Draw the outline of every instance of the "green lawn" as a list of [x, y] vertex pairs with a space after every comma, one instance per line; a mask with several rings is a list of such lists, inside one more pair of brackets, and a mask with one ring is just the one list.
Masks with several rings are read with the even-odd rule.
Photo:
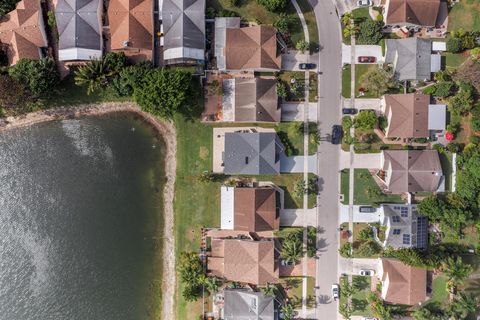
[[311, 48], [313, 48], [318, 45], [319, 41], [318, 30], [315, 14], [312, 7], [308, 1], [309, 0], [297, 0], [298, 3], [303, 13], [306, 22], [309, 35]]
[[[284, 142], [289, 144], [292, 150], [292, 155], [304, 155], [304, 145], [303, 122], [295, 121], [293, 122], [283, 122], [279, 123], [274, 127], [280, 137], [284, 137], [289, 140], [287, 142], [283, 139], [281, 140]], [[313, 138], [310, 138], [308, 147], [310, 155], [314, 154], [317, 149], [317, 145], [314, 143]], [[309, 123], [309, 132], [313, 133], [317, 128], [315, 123]]]
[[[385, 194], [380, 191], [380, 189], [373, 179], [368, 169], [355, 169], [354, 174], [354, 184], [353, 205], [366, 205], [377, 206], [383, 203], [402, 203], [404, 202], [399, 195], [389, 194]], [[342, 203], [348, 204], [348, 195], [348, 191], [349, 169], [343, 169], [341, 175], [341, 190], [344, 195], [344, 199]]]
[[[397, 150], [403, 149], [403, 146], [398, 144], [386, 144], [375, 134], [374, 130], [366, 130], [357, 128], [354, 132], [355, 140], [354, 145], [354, 149], [355, 153], [380, 153], [382, 149]], [[365, 136], [371, 137], [371, 140], [365, 140]], [[370, 141], [368, 142], [362, 142], [360, 141]]]
[[352, 13], [354, 20], [360, 20], [362, 21], [367, 19], [371, 19], [370, 15], [369, 14], [369, 8], [367, 7], [362, 7], [364, 8], [359, 8], [352, 10], [351, 14]]
[[341, 192], [343, 195], [343, 199], [342, 203], [344, 204], [348, 204], [349, 202], [349, 169], [343, 169], [341, 172]]
[[[366, 92], [364, 96], [359, 96], [358, 93], [359, 93], [358, 89], [361, 88], [361, 78], [368, 70], [379, 67], [375, 64], [355, 64], [355, 94], [357, 98], [378, 98], [378, 96], [368, 92]], [[351, 98], [351, 65], [344, 65], [342, 70], [342, 96], [346, 98]]]
[[[351, 301], [353, 309], [353, 316], [362, 316], [369, 317], [373, 316], [371, 309], [367, 301], [367, 296], [371, 290], [371, 277], [366, 277], [354, 275], [352, 278], [352, 284], [355, 288], [355, 292], [352, 294]], [[347, 297], [341, 294], [341, 288], [340, 291], [340, 304], [344, 304], [347, 303]]]
[[444, 276], [438, 276], [433, 280], [432, 287], [432, 298], [428, 302], [437, 303], [441, 305], [442, 305], [447, 301], [448, 297], [448, 293], [446, 289], [447, 278]]
[[449, 191], [451, 190], [452, 182], [452, 155], [450, 152], [447, 151], [439, 153], [439, 156], [442, 168], [443, 173], [445, 177], [445, 191]]
[[350, 98], [351, 96], [351, 66], [352, 65], [348, 64], [343, 66], [342, 71], [342, 96], [346, 98]]
[[48, 108], [63, 106], [71, 106], [81, 104], [96, 103], [118, 101], [125, 101], [130, 100], [127, 98], [121, 98], [117, 97], [111, 92], [107, 90], [97, 91], [87, 95], [87, 88], [76, 86], [74, 82], [73, 76], [67, 76], [55, 89], [54, 94], [49, 98], [42, 101], [47, 109]]
[[[287, 97], [284, 99], [287, 101], [296, 101], [298, 102], [305, 101], [305, 73], [302, 71], [284, 71], [279, 74], [279, 79], [286, 85], [287, 89]], [[298, 85], [298, 90], [290, 90], [295, 86], [293, 85]], [[292, 79], [295, 79], [293, 83], [292, 84]]]
[[[229, 0], [207, 0], [206, 7], [214, 7], [217, 11], [224, 10], [235, 12], [245, 21], [253, 21], [260, 24], [271, 25], [277, 20], [279, 19], [279, 14], [270, 12], [262, 6], [258, 4], [256, 0], [239, 0], [239, 4], [237, 6], [233, 6]], [[300, 20], [295, 9], [289, 0], [285, 11], [284, 11], [291, 20], [292, 24], [290, 28], [290, 40], [292, 47], [299, 41], [304, 39], [304, 35]]]
[[456, 30], [460, 28], [469, 31], [480, 31], [480, 0], [462, 0], [453, 6], [449, 13], [448, 26], [448, 31]]
[[[295, 308], [301, 308], [302, 303], [302, 299], [303, 277], [285, 277], [280, 279], [280, 284], [283, 288], [287, 295], [289, 299], [293, 304]], [[315, 279], [311, 277], [307, 277], [307, 305], [309, 308], [313, 308], [315, 303], [315, 299], [313, 293], [313, 289], [315, 285]]]
[[443, 63], [446, 67], [446, 69], [451, 69], [451, 70], [455, 69], [460, 66], [463, 62], [467, 60], [468, 56], [468, 54], [460, 53], [451, 53], [447, 52], [442, 54], [443, 55], [442, 60], [444, 59], [444, 63]]
[[310, 72], [309, 75], [309, 102], [317, 102], [318, 100], [318, 74], [315, 72]]

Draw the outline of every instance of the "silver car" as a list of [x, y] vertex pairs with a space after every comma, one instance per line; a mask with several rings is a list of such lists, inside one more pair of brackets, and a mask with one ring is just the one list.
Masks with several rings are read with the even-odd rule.
[[370, 0], [358, 0], [357, 2], [357, 6], [360, 7], [368, 7], [372, 5], [372, 1]]

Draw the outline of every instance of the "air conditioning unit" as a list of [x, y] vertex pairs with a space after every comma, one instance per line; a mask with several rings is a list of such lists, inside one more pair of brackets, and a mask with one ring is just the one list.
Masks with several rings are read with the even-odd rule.
[[129, 41], [128, 40], [124, 40], [123, 43], [123, 47], [128, 47], [129, 45]]

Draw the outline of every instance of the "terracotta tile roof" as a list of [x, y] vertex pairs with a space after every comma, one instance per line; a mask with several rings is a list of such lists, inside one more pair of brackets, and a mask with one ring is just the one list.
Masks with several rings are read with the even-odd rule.
[[152, 0], [111, 0], [108, 9], [108, 17], [110, 26], [111, 38], [111, 49], [116, 50], [125, 48], [124, 43], [128, 40], [128, 47], [133, 48], [152, 50], [153, 46], [153, 4]]
[[9, 62], [12, 65], [22, 58], [37, 59], [41, 58], [40, 47], [47, 47], [47, 43], [44, 31], [44, 25], [40, 7], [40, 0], [23, 0], [18, 3], [15, 10], [0, 19], [0, 42], [7, 45], [7, 54]]
[[436, 150], [383, 150], [384, 162], [383, 169], [386, 173], [386, 179], [388, 188], [392, 193], [415, 192], [432, 192], [437, 191], [443, 175], [440, 159]]
[[276, 29], [269, 26], [254, 26], [242, 28], [230, 28], [226, 29], [226, 44], [225, 48], [226, 70], [241, 70], [270, 69], [279, 70], [281, 66], [281, 58], [277, 51]]
[[257, 285], [261, 285], [278, 282], [279, 272], [275, 262], [275, 254], [274, 241], [259, 241], [232, 239], [212, 239], [212, 246], [211, 257], [209, 257], [207, 262], [209, 271], [214, 275], [225, 278], [230, 281], [235, 281]]
[[426, 300], [426, 270], [424, 269], [409, 266], [396, 259], [381, 259], [383, 271], [382, 280], [382, 297], [386, 302], [391, 303], [409, 305], [413, 305]]
[[412, 94], [405, 94], [385, 95], [385, 101], [386, 105], [385, 114], [388, 120], [388, 127], [386, 131], [386, 137], [412, 138], [429, 137], [428, 122], [428, 106], [430, 102], [430, 96], [428, 95], [410, 93]]
[[431, 27], [435, 26], [440, 7], [441, 0], [390, 0], [387, 5], [386, 25], [408, 25], [431, 26]]
[[276, 193], [275, 189], [268, 187], [262, 188], [235, 188], [234, 213], [234, 230], [254, 232], [269, 231], [274, 230], [279, 228], [279, 218], [276, 211]]

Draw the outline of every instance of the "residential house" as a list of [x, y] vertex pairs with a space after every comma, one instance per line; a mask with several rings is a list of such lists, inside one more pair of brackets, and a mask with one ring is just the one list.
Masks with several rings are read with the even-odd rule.
[[214, 238], [211, 242], [211, 252], [207, 259], [207, 270], [211, 275], [227, 279], [229, 281], [233, 281], [257, 285], [265, 285], [268, 283], [277, 283], [279, 278], [278, 258], [276, 253], [274, 240], [266, 239], [255, 241], [252, 239], [222, 239]]
[[444, 181], [443, 177], [443, 173], [438, 153], [436, 150], [384, 150], [381, 154], [381, 169], [378, 174], [385, 186], [386, 190], [393, 193], [416, 192], [433, 192], [438, 191]]
[[240, 28], [239, 20], [223, 20], [222, 18], [216, 27], [215, 34], [220, 36], [215, 39], [215, 56], [217, 63], [217, 69], [224, 71], [279, 71], [281, 67], [281, 56], [277, 47], [277, 31], [274, 27], [261, 25]]
[[430, 104], [430, 95], [410, 93], [411, 94], [397, 94], [384, 96], [383, 110], [389, 124], [385, 130], [385, 136], [388, 138], [400, 138], [404, 139], [419, 138], [429, 138], [432, 131], [441, 131], [445, 130], [446, 120], [446, 105], [440, 105]]
[[278, 102], [277, 89], [277, 81], [273, 78], [263, 78], [256, 77], [252, 78], [235, 78], [223, 80], [222, 113], [222, 121], [243, 122], [280, 122], [281, 118], [281, 109]]
[[431, 73], [441, 70], [441, 56], [437, 54], [432, 54], [432, 45], [431, 40], [419, 38], [408, 38], [404, 39], [386, 39], [386, 51], [385, 62], [393, 67], [395, 77], [401, 81], [410, 80], [427, 81], [431, 79]]
[[437, 18], [439, 15], [441, 4], [441, 0], [387, 0], [384, 10], [384, 21], [386, 26], [415, 27], [433, 27], [437, 26]]
[[54, 0], [55, 10], [55, 15], [59, 36], [58, 49], [58, 59], [61, 61], [67, 61], [101, 59], [103, 52], [102, 21], [103, 7], [103, 2], [99, 0]]
[[225, 289], [223, 292], [224, 299], [223, 320], [230, 320], [252, 319], [265, 320], [273, 320], [277, 319], [277, 314], [274, 297], [270, 296], [267, 296], [260, 292], [255, 292], [244, 289]]
[[109, 49], [118, 52], [124, 52], [127, 56], [143, 60], [151, 60], [153, 47], [153, 0], [110, 0], [108, 7], [108, 19], [110, 32]]
[[280, 174], [280, 158], [284, 148], [274, 129], [257, 127], [253, 128], [238, 128], [227, 127], [225, 128], [214, 128], [214, 132], [213, 136], [214, 142], [213, 169], [214, 172], [229, 174], [263, 175]]
[[163, 39], [163, 59], [165, 64], [195, 64], [202, 63], [205, 59], [205, 0], [160, 0], [160, 6], [161, 10], [160, 15], [162, 21]]
[[15, 65], [21, 58], [36, 59], [43, 57], [43, 50], [46, 50], [47, 44], [43, 18], [39, 0], [23, 0], [18, 2], [15, 9], [0, 19], [0, 50], [4, 51], [8, 59], [8, 65]]
[[392, 259], [382, 258], [380, 262], [379, 275], [382, 285], [381, 297], [385, 302], [394, 304], [413, 305], [424, 302], [427, 298], [426, 292], [427, 288], [427, 273], [425, 269], [409, 266], [398, 260]]
[[221, 230], [232, 230], [258, 234], [273, 237], [273, 230], [279, 229], [279, 212], [277, 204], [278, 197], [276, 189], [272, 186], [252, 187], [235, 187], [221, 186]]
[[428, 218], [418, 214], [416, 205], [390, 204], [385, 204], [381, 206], [383, 208], [380, 218], [382, 225], [386, 227], [385, 234], [385, 239], [383, 242], [383, 247], [391, 247], [396, 249], [401, 248], [417, 248], [423, 250], [427, 248], [428, 238]]

